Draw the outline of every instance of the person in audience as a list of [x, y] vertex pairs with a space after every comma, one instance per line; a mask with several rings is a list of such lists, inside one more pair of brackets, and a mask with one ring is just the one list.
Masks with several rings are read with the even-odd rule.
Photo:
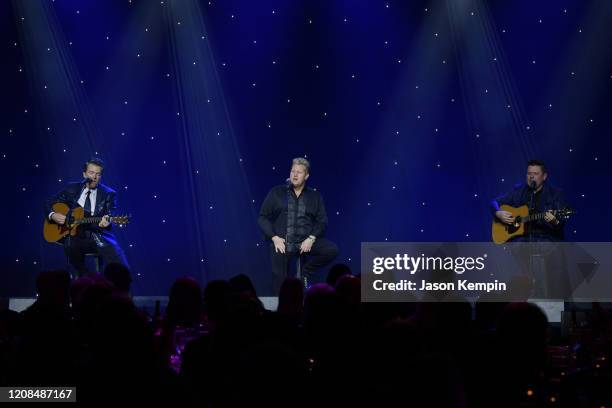
[[243, 296], [251, 299], [257, 302], [260, 306], [262, 311], [264, 310], [264, 305], [258, 297], [254, 286], [251, 280], [247, 275], [243, 274], [239, 274], [229, 279], [229, 283], [231, 288], [235, 295], [239, 296]]
[[281, 287], [278, 300], [278, 305], [277, 310], [279, 314], [297, 322], [301, 319], [303, 308], [304, 287], [302, 283], [299, 279], [292, 277], [286, 278]]
[[177, 326], [190, 327], [196, 326], [202, 322], [202, 292], [199, 284], [195, 279], [188, 277], [185, 277], [176, 279], [170, 290], [169, 299], [166, 309], [166, 315], [165, 319], [167, 327], [175, 327]]
[[347, 275], [352, 275], [351, 271], [348, 265], [341, 263], [337, 263], [332, 266], [329, 271], [326, 279], [326, 283], [335, 288], [337, 282], [342, 276]]

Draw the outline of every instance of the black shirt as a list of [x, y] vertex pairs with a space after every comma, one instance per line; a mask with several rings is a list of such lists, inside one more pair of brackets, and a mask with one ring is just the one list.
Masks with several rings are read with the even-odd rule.
[[[531, 234], [540, 235], [546, 235], [549, 228], [546, 227], [546, 220], [538, 220], [536, 221], [528, 222], [525, 226], [525, 234], [527, 235]], [[543, 189], [541, 189], [533, 194], [533, 210], [530, 211], [530, 213], [535, 213], [544, 212], [545, 210], [543, 207], [541, 198]], [[527, 204], [528, 205], [532, 204], [529, 201]]]
[[262, 205], [258, 219], [258, 223], [266, 238], [270, 239], [276, 235], [285, 239], [287, 243], [300, 243], [310, 235], [317, 237], [324, 235], [328, 220], [321, 193], [305, 186], [298, 198], [295, 193], [292, 185], [283, 184], [272, 188], [266, 197]]

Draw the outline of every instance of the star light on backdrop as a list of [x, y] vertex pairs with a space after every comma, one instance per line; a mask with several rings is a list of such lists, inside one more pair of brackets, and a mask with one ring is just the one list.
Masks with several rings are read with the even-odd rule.
[[[458, 108], [450, 98], [440, 98], [447, 92], [460, 93], [452, 87], [456, 69], [446, 61], [452, 61], [453, 45], [449, 38], [448, 14], [445, 7], [421, 8], [414, 11], [421, 17], [418, 24], [413, 25], [397, 40], [384, 42], [383, 54], [388, 62], [396, 61], [403, 66], [397, 68], [391, 87], [384, 92], [385, 96], [375, 98], [379, 114], [371, 134], [376, 135], [376, 143], [369, 143], [362, 167], [365, 178], [371, 183], [368, 191], [372, 200], [366, 204], [375, 215], [368, 219], [367, 229], [378, 240], [401, 240], [407, 230], [420, 232], [417, 240], [424, 238], [422, 225], [425, 213], [417, 208], [413, 218], [401, 216], [401, 222], [395, 217], [385, 217], [384, 213], [405, 214], [408, 202], [414, 209], [414, 201], [428, 198], [431, 188], [432, 176], [444, 174], [439, 153], [440, 143], [453, 133], [451, 128], [446, 129], [448, 115], [456, 114]], [[373, 66], [370, 72], [363, 72], [363, 80], [373, 80], [379, 75], [377, 66]], [[360, 210], [350, 214], [348, 219], [359, 216]], [[442, 212], [446, 203], [439, 202], [439, 207]], [[372, 107], [365, 107], [364, 112], [371, 112]], [[434, 231], [442, 227], [431, 225]], [[380, 178], [381, 171], [387, 175]], [[387, 4], [386, 10], [392, 8]]]
[[203, 262], [200, 267], [203, 281], [226, 278], [228, 271], [240, 271], [251, 276], [257, 274], [265, 264], [262, 251], [254, 249], [261, 238], [254, 221], [257, 216], [248, 184], [218, 75], [215, 59], [209, 44], [200, 6], [196, 0], [167, 2], [166, 16], [175, 73], [176, 97], [180, 115], [176, 133], [182, 140], [184, 173], [191, 175], [179, 181], [189, 193], [190, 212], [184, 215], [193, 221], [198, 258], [207, 259], [215, 268], [206, 269]]
[[0, 4], [0, 29], [5, 63], [0, 67], [4, 90], [0, 112], [3, 136], [0, 152], [7, 236], [3, 245], [1, 295], [29, 295], [37, 271], [64, 265], [61, 250], [44, 242], [41, 233], [42, 201], [69, 181], [79, 179], [83, 160], [95, 154], [107, 161], [103, 182], [119, 191], [119, 211], [133, 214], [133, 222], [118, 235], [134, 273], [136, 294], [163, 295], [176, 276], [191, 275], [203, 281], [248, 272], [262, 294], [269, 288], [268, 247], [257, 230], [255, 216], [269, 188], [285, 181], [292, 157], [307, 156], [313, 165], [309, 183], [324, 195], [330, 221], [328, 233], [341, 249], [339, 259], [358, 271], [361, 241], [481, 241], [489, 239], [488, 200], [522, 180], [526, 160], [535, 154], [549, 163], [553, 183], [563, 188], [578, 213], [566, 230], [578, 241], [609, 240], [607, 211], [610, 144], [612, 95], [611, 6], [610, 1], [535, 3], [523, 0], [508, 3], [479, 0], [398, 2], [372, 1], [331, 4], [325, 1], [252, 3], [239, 1], [80, 2], [75, 0], [26, 2], [17, 0]]
[[[471, 191], [491, 191], [499, 188], [498, 177], [491, 177], [491, 173], [515, 171], [517, 160], [524, 165], [527, 158], [540, 157], [543, 153], [540, 139], [530, 126], [530, 114], [526, 112], [525, 104], [520, 94], [503, 46], [500, 31], [491, 14], [487, 1], [447, 1], [452, 39], [456, 52], [458, 76], [462, 91], [466, 121], [469, 125], [467, 142], [472, 148], [469, 164], [477, 175], [469, 187]], [[504, 155], [500, 155], [495, 149], [501, 144], [504, 148]], [[510, 189], [511, 184], [501, 188]]]
[[[21, 17], [17, 25], [19, 32], [19, 42], [28, 46], [23, 49], [25, 55], [24, 63], [19, 65], [19, 72], [27, 76], [32, 95], [24, 111], [25, 116], [36, 113], [36, 117], [30, 117], [52, 142], [53, 149], [47, 154], [60, 156], [70, 151], [88, 151], [93, 154], [97, 149], [99, 137], [90, 109], [88, 97], [80, 83], [81, 79], [58, 20], [51, 2], [15, 2], [15, 13]], [[62, 167], [53, 169], [62, 171]]]

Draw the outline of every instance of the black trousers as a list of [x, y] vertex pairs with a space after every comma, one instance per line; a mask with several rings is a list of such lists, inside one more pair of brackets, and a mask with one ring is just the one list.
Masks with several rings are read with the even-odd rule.
[[101, 247], [97, 245], [92, 237], [84, 235], [77, 235], [64, 242], [64, 250], [69, 262], [76, 271], [78, 276], [84, 276], [88, 274], [88, 270], [85, 263], [85, 255], [89, 253], [96, 253], [101, 257], [103, 265], [115, 262], [128, 266], [127, 261], [123, 252], [117, 245], [109, 244]]
[[[338, 248], [336, 244], [323, 237], [316, 239], [309, 253], [301, 254], [307, 259], [301, 268], [302, 274], [310, 276], [317, 270], [331, 263], [338, 254]], [[289, 271], [290, 264], [290, 260], [295, 257], [300, 255], [298, 246], [298, 252], [282, 253], [275, 251], [274, 244], [271, 244], [271, 255], [273, 278], [273, 289], [275, 294], [278, 294], [281, 286]]]

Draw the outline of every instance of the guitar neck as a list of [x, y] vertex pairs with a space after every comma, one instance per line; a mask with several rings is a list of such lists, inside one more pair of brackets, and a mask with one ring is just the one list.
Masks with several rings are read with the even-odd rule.
[[[76, 220], [75, 223], [78, 224], [82, 224], [99, 223], [102, 219], [104, 217], [84, 217], [84, 218]], [[112, 221], [113, 217], [109, 217], [109, 220]]]
[[[522, 217], [522, 222], [525, 223], [532, 221], [543, 220], [546, 213], [546, 212], [543, 212], [539, 213], [531, 214], [525, 217]], [[552, 211], [554, 215], [554, 213], [556, 212]]]

